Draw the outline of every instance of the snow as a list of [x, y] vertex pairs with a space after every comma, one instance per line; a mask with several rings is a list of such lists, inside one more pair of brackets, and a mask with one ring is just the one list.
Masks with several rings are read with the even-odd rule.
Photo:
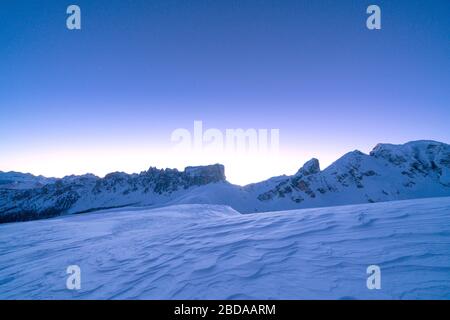
[[[0, 225], [0, 299], [271, 299], [450, 299], [450, 197], [437, 198], [251, 214], [243, 215], [227, 206], [187, 204], [155, 209], [132, 207], [59, 217], [51, 219]], [[81, 269], [81, 288], [78, 292], [66, 289], [66, 268], [70, 265], [79, 265]], [[368, 265], [380, 265], [382, 290], [369, 290], [366, 286]]]
[[0, 171], [0, 189], [16, 189], [20, 190], [21, 189], [38, 188], [50, 183], [53, 183], [57, 180], [54, 178], [48, 178], [41, 176], [35, 176], [29, 173], [23, 173], [11, 171], [7, 172]]
[[77, 176], [70, 176], [50, 182], [37, 177], [7, 174], [5, 180], [0, 173], [0, 223], [36, 219], [67, 214], [73, 214], [109, 208], [130, 206], [155, 207], [182, 204], [214, 204], [227, 205], [242, 213], [249, 213], [310, 208], [435, 197], [450, 197], [450, 145], [433, 141], [414, 141], [402, 145], [378, 144], [369, 155], [356, 150], [346, 154], [321, 172], [318, 160], [314, 158], [307, 162], [295, 175], [274, 177], [265, 181], [245, 186], [237, 186], [226, 181], [224, 167], [219, 164], [207, 166], [188, 167], [183, 171], [172, 169], [159, 170], [154, 167], [139, 174], [111, 173], [102, 178], [91, 175]]

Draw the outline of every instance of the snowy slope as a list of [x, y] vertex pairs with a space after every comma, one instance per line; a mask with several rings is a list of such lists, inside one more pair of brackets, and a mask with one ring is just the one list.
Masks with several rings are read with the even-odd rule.
[[[265, 298], [292, 299], [420, 299], [428, 298], [450, 299], [450, 198], [438, 198], [242, 215], [226, 206], [196, 205], [183, 205], [156, 209], [128, 208], [61, 217], [45, 220], [0, 225], [0, 299], [28, 298], [33, 299], [201, 299]], [[67, 266], [75, 264], [81, 267], [81, 291], [70, 291], [65, 288]], [[366, 267], [373, 264], [381, 266], [381, 290], [367, 290], [366, 285]]]
[[35, 176], [31, 174], [27, 173], [13, 172], [6, 172], [0, 171], [0, 189], [25, 189], [38, 188], [50, 183], [54, 183], [57, 179], [53, 178], [48, 178], [41, 176]]
[[378, 144], [369, 155], [358, 151], [349, 152], [325, 169], [321, 170], [317, 159], [309, 160], [295, 175], [275, 177], [262, 182], [240, 187], [226, 181], [224, 167], [219, 164], [201, 167], [189, 167], [182, 171], [171, 169], [160, 170], [153, 167], [139, 174], [112, 173], [102, 178], [91, 175], [65, 177], [39, 187], [27, 188], [0, 188], [0, 223], [45, 218], [59, 215], [86, 212], [108, 208], [130, 206], [149, 206], [158, 207], [179, 204], [214, 204], [227, 205], [242, 213], [248, 213], [388, 201], [421, 198], [450, 196], [450, 145], [433, 141], [414, 141], [402, 145]]

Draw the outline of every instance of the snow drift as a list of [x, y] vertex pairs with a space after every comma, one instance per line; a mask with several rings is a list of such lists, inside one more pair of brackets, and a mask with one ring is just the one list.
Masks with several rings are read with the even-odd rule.
[[[127, 208], [20, 223], [4, 224], [0, 226], [0, 299], [426, 299], [450, 299], [450, 198], [440, 198], [402, 201], [243, 215], [226, 206], [200, 205], [182, 205], [156, 209]], [[81, 269], [81, 291], [66, 290], [66, 267], [77, 264]], [[381, 290], [368, 290], [366, 286], [366, 267], [377, 264], [381, 269]]]

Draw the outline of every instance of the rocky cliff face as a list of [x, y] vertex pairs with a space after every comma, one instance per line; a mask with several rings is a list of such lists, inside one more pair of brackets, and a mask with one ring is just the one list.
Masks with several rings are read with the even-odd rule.
[[162, 169], [152, 168], [139, 174], [128, 174], [120, 172], [111, 173], [102, 178], [90, 174], [81, 176], [70, 176], [55, 180], [43, 185], [32, 184], [33, 188], [23, 189], [10, 188], [5, 184], [0, 187], [0, 222], [20, 221], [50, 217], [66, 213], [75, 213], [119, 206], [130, 205], [151, 205], [163, 203], [173, 198], [171, 194], [176, 194], [197, 186], [225, 181], [224, 166], [217, 164], [203, 167], [189, 167], [182, 171], [174, 169]]
[[[223, 166], [218, 164], [208, 166], [188, 167], [184, 170], [151, 168], [139, 174], [111, 173], [102, 178], [93, 175], [71, 176], [60, 179], [49, 179], [41, 177], [23, 176], [13, 173], [0, 173], [0, 181], [9, 181], [0, 185], [0, 222], [18, 221], [50, 217], [65, 214], [86, 212], [106, 208], [129, 206], [161, 206], [171, 204], [191, 203], [226, 204], [243, 213], [350, 204], [442, 196], [450, 196], [450, 145], [433, 141], [416, 141], [401, 145], [379, 144], [368, 155], [356, 150], [346, 154], [324, 170], [320, 171], [319, 160], [312, 159], [304, 164], [295, 175], [272, 178], [266, 181], [242, 187], [233, 185], [226, 181]], [[14, 176], [19, 177], [20, 182], [13, 181]]]
[[258, 196], [259, 200], [267, 203], [279, 201], [281, 199], [290, 199], [284, 202], [289, 208], [289, 202], [293, 202], [307, 206], [315, 206], [374, 202], [450, 195], [450, 145], [433, 141], [416, 141], [401, 145], [379, 144], [367, 155], [357, 150], [346, 154], [323, 171], [319, 170], [318, 160], [314, 159], [308, 161], [293, 177], [288, 177], [273, 188]]

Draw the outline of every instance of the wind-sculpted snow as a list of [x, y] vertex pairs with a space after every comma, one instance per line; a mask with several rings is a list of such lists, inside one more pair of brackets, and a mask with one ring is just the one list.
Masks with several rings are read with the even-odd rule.
[[[417, 200], [242, 215], [228, 207], [207, 205], [182, 205], [157, 209], [127, 208], [28, 222], [0, 225], [0, 298], [8, 299], [237, 299], [399, 299], [450, 298], [450, 197]], [[66, 267], [77, 264], [81, 269], [81, 290], [72, 292], [66, 288]], [[381, 269], [381, 290], [369, 290], [366, 286], [368, 265], [378, 265]]]

